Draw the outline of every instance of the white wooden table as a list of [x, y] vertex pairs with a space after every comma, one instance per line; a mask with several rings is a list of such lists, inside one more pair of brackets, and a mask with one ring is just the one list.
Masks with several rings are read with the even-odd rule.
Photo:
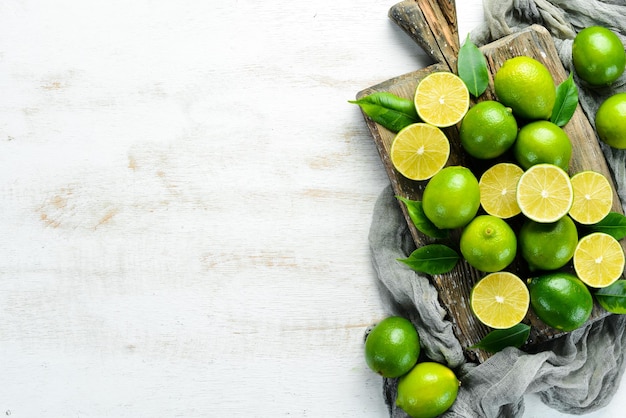
[[[429, 64], [423, 52], [386, 17], [392, 1], [170, 1], [4, 0], [0, 5], [0, 321], [0, 415], [15, 417], [385, 417], [380, 378], [368, 370], [362, 355], [362, 337], [367, 326], [385, 316], [370, 262], [367, 234], [375, 200], [388, 181], [358, 108], [347, 103], [361, 89]], [[480, 0], [458, 0], [461, 38], [483, 19]], [[589, 417], [621, 417], [626, 406], [626, 383], [609, 406]], [[562, 417], [529, 396], [527, 417]]]

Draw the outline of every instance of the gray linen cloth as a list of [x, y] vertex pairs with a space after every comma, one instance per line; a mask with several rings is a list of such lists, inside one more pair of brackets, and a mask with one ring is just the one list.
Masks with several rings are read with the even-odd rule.
[[[436, 290], [425, 276], [418, 274], [396, 260], [407, 257], [415, 247], [396, 199], [389, 185], [380, 195], [375, 207], [369, 235], [373, 264], [376, 269], [381, 297], [390, 314], [402, 315], [411, 319], [419, 332], [424, 353], [433, 360], [447, 364], [454, 369], [462, 383], [457, 400], [444, 417], [523, 417], [525, 394], [538, 394], [545, 404], [563, 413], [584, 414], [601, 408], [609, 403], [619, 385], [624, 369], [624, 349], [626, 345], [626, 315], [612, 315], [581, 328], [549, 343], [542, 351], [532, 354], [508, 347], [481, 364], [468, 362], [439, 302]], [[582, 28], [597, 24], [613, 29], [626, 42], [626, 6], [624, 0], [484, 0], [485, 24], [471, 32], [472, 40], [480, 46], [535, 23], [544, 25], [553, 36], [561, 60], [568, 71], [572, 71], [571, 48], [573, 37]], [[592, 88], [574, 76], [579, 88], [580, 103], [592, 124], [598, 106], [613, 93], [625, 91], [626, 75], [609, 87]], [[615, 179], [622, 206], [626, 208], [626, 150], [617, 150], [601, 144], [604, 153]], [[384, 379], [383, 391], [390, 415], [395, 418], [406, 417], [405, 413], [395, 406], [397, 379]]]

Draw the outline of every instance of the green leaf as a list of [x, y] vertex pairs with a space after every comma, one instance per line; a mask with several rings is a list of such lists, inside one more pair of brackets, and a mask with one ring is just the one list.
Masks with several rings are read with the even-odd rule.
[[448, 231], [438, 228], [428, 219], [423, 211], [422, 202], [408, 199], [400, 196], [395, 196], [406, 205], [408, 213], [413, 223], [417, 229], [426, 235], [433, 238], [446, 238], [448, 235]]
[[570, 73], [570, 76], [557, 87], [556, 94], [556, 100], [550, 120], [555, 124], [561, 127], [567, 124], [573, 115], [578, 105], [578, 89], [573, 79], [573, 73]]
[[620, 240], [626, 237], [626, 216], [616, 212], [610, 212], [604, 219], [597, 223], [587, 227], [594, 232], [603, 232], [608, 234], [614, 237], [615, 239]]
[[507, 329], [494, 330], [487, 334], [480, 342], [469, 348], [477, 348], [491, 353], [495, 353], [507, 347], [511, 346], [519, 348], [526, 342], [530, 334], [531, 327], [525, 324], [521, 323]]
[[463, 80], [471, 94], [475, 97], [480, 96], [487, 88], [489, 80], [489, 72], [486, 59], [478, 47], [472, 43], [468, 34], [467, 38], [459, 51], [457, 65], [459, 77]]
[[377, 92], [357, 100], [349, 101], [350, 103], [359, 105], [365, 114], [374, 121], [391, 131], [397, 133], [403, 128], [413, 123], [419, 122], [420, 120], [417, 114], [413, 100], [402, 98], [388, 92]]
[[398, 261], [403, 262], [415, 271], [421, 272], [433, 275], [446, 273], [452, 270], [455, 266], [460, 257], [453, 249], [441, 244], [430, 244], [417, 249], [406, 259], [398, 259]]
[[612, 313], [621, 314], [626, 314], [626, 280], [618, 280], [607, 287], [599, 289], [595, 294], [596, 299], [605, 310]]

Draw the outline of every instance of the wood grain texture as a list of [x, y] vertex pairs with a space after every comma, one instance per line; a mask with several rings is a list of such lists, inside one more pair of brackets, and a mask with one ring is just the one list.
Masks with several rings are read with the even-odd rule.
[[[0, 334], [1, 379], [0, 414], [3, 418], [211, 418], [234, 417], [381, 418], [389, 415], [382, 396], [382, 379], [368, 369], [363, 359], [363, 335], [368, 327], [391, 312], [381, 302], [367, 238], [375, 201], [389, 181], [358, 107], [347, 103], [359, 89], [431, 64], [430, 58], [386, 16], [391, 2], [384, 0], [294, 2], [289, 0], [259, 1], [81, 0], [8, 0], [0, 2]], [[459, 1], [459, 25], [467, 31], [482, 21], [481, 0]], [[563, 417], [530, 395], [525, 402], [529, 416]], [[626, 389], [621, 387], [614, 403], [587, 418], [605, 418], [624, 409]]]
[[[4, 385], [0, 385], [0, 416], [13, 418], [120, 417], [382, 417], [386, 411], [381, 392], [381, 378], [368, 369], [362, 354], [364, 330], [386, 315], [375, 280], [367, 238], [374, 202], [388, 182], [357, 107], [347, 102], [359, 87], [387, 78], [399, 68], [413, 68], [428, 61], [422, 52], [406, 53], [415, 45], [386, 19], [387, 5], [370, 1], [360, 4], [269, 2], [173, 2], [157, 0], [90, 2], [63, 0], [53, 3], [8, 0], [0, 5], [0, 86], [0, 236], [0, 353]], [[372, 49], [392, 55], [372, 66]], [[363, 43], [363, 26], [376, 41]]]
[[437, 63], [445, 63], [452, 72], [456, 72], [456, 62], [460, 45], [456, 15], [455, 2], [448, 0], [406, 0], [392, 6], [389, 11], [389, 17], [423, 48], [433, 59]]
[[[469, 304], [469, 296], [472, 286], [484, 275], [462, 261], [450, 273], [432, 276], [432, 280], [439, 292], [441, 303], [447, 309], [451, 316], [455, 332], [470, 359], [483, 361], [489, 357], [487, 353], [469, 348], [485, 336], [490, 330], [480, 323], [472, 313]], [[486, 56], [491, 75], [494, 74], [506, 59], [519, 55], [531, 56], [543, 62], [555, 77], [555, 82], [560, 84], [567, 76], [560, 61], [549, 33], [541, 26], [533, 26], [524, 31], [507, 37], [485, 46], [481, 49]], [[583, 170], [591, 169], [601, 172], [611, 179], [611, 175], [589, 122], [579, 106], [572, 119], [565, 128], [573, 144], [574, 151], [569, 171], [573, 174]], [[368, 125], [397, 195], [420, 201], [426, 182], [417, 182], [406, 179], [396, 171], [389, 158], [389, 150], [395, 135], [374, 123], [366, 118]], [[395, 78], [357, 93], [358, 98], [376, 91], [389, 91], [402, 97], [411, 98], [420, 80], [430, 73], [448, 69], [446, 64], [435, 64], [424, 69]], [[459, 145], [457, 126], [444, 130], [451, 143], [451, 157], [448, 165], [464, 165], [472, 168], [478, 175], [487, 167], [478, 160], [468, 158]], [[533, 326], [526, 349], [532, 350], [538, 345], [564, 334], [543, 324], [530, 310], [525, 321]], [[404, 205], [401, 206], [417, 247], [434, 241], [418, 231], [413, 225]], [[519, 256], [509, 269], [522, 277], [529, 277], [530, 273]], [[592, 321], [605, 316], [606, 312], [596, 305], [590, 319]], [[495, 98], [492, 80], [488, 90], [480, 99], [483, 100]], [[456, 230], [452, 232], [452, 241], [458, 241], [460, 231]], [[616, 195], [614, 211], [622, 212]]]

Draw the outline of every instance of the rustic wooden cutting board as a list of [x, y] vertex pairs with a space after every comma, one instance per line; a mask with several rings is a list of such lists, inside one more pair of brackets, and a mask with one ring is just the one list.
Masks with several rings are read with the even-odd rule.
[[[456, 58], [459, 48], [458, 35], [453, 0], [412, 0], [399, 3], [390, 9], [390, 18], [396, 22], [428, 52], [437, 63], [423, 69], [396, 77], [359, 92], [357, 99], [375, 92], [386, 91], [407, 98], [412, 98], [419, 81], [432, 72], [456, 70]], [[455, 333], [470, 360], [483, 361], [490, 356], [485, 352], [469, 348], [483, 338], [491, 330], [479, 322], [469, 308], [469, 296], [472, 286], [485, 275], [462, 261], [450, 273], [432, 276], [432, 282], [439, 293], [440, 301], [449, 314]], [[520, 55], [530, 56], [542, 62], [551, 72], [557, 84], [566, 79], [567, 74], [560, 61], [551, 37], [545, 28], [535, 25], [521, 32], [508, 36], [481, 48], [487, 60], [491, 76], [489, 88], [479, 100], [496, 99], [493, 90], [493, 75], [507, 58]], [[573, 154], [569, 172], [571, 176], [579, 171], [591, 169], [612, 177], [589, 121], [579, 106], [570, 122], [564, 128], [573, 143]], [[412, 200], [421, 200], [422, 193], [427, 182], [408, 180], [395, 170], [389, 156], [389, 150], [395, 134], [380, 126], [364, 115], [395, 193]], [[524, 322], [532, 326], [531, 335], [524, 349], [531, 351], [539, 349], [542, 343], [565, 334], [544, 324], [530, 310]], [[451, 155], [447, 165], [463, 165], [472, 168], [479, 176], [485, 168], [483, 163], [469, 157], [463, 152], [458, 139], [458, 126], [444, 129], [451, 143]], [[402, 209], [417, 248], [434, 241], [417, 230], [412, 223], [404, 205], [399, 203]], [[519, 258], [508, 269], [523, 278], [530, 277], [525, 265]], [[608, 314], [596, 304], [589, 321], [594, 321]], [[618, 198], [615, 193], [613, 211], [623, 213]], [[458, 242], [460, 230], [454, 230], [451, 238]], [[514, 218], [512, 223], [521, 221]]]

